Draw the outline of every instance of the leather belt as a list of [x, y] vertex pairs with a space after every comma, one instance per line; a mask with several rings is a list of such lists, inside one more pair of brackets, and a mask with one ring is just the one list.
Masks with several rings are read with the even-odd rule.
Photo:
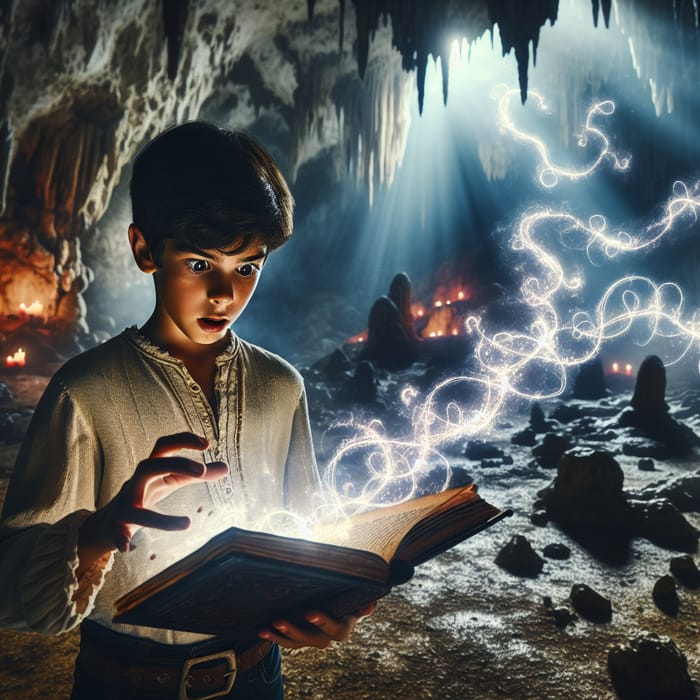
[[91, 677], [121, 688], [125, 694], [170, 697], [180, 700], [206, 700], [228, 694], [231, 690], [238, 672], [246, 672], [258, 664], [273, 646], [270, 641], [262, 641], [240, 653], [229, 649], [194, 658], [138, 658], [126, 654], [119, 648], [87, 636], [82, 636], [80, 652], [77, 662], [82, 672]]

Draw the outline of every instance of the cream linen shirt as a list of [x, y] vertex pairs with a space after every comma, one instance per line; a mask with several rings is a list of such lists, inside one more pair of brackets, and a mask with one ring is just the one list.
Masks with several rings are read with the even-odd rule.
[[[54, 375], [38, 405], [18, 457], [6, 497], [0, 528], [0, 627], [59, 633], [74, 628], [85, 616], [115, 630], [169, 643], [188, 643], [203, 638], [194, 634], [112, 624], [114, 600], [229, 525], [255, 529], [270, 512], [287, 510], [304, 517], [311, 514], [320, 487], [311, 438], [303, 382], [298, 372], [281, 358], [231, 335], [228, 348], [217, 358], [216, 390], [218, 418], [182, 362], [156, 347], [132, 328], [106, 343], [71, 360]], [[189, 516], [193, 522], [188, 530], [172, 534], [143, 527], [133, 538], [133, 552], [115, 555], [102, 567], [96, 566], [81, 582], [76, 581], [78, 529], [92, 511], [110, 502], [141, 460], [147, 459], [159, 436], [187, 431], [207, 436], [210, 447], [204, 454], [205, 461], [221, 460], [229, 464], [229, 475], [220, 481], [186, 486], [157, 504], [161, 512]], [[78, 584], [88, 608], [80, 615], [72, 598]], [[201, 460], [199, 452], [182, 453]]]

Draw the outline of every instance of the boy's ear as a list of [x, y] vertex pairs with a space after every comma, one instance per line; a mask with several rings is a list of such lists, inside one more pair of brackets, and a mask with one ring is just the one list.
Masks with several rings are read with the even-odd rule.
[[149, 247], [141, 231], [133, 223], [129, 225], [128, 235], [131, 248], [134, 259], [139, 269], [145, 273], [150, 274], [154, 272], [158, 268], [155, 264]]

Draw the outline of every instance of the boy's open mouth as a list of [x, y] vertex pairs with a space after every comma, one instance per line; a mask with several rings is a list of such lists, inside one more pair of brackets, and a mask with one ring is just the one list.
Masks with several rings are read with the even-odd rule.
[[230, 323], [227, 318], [220, 319], [218, 318], [207, 318], [203, 317], [197, 319], [200, 328], [206, 332], [216, 333], [227, 328]]

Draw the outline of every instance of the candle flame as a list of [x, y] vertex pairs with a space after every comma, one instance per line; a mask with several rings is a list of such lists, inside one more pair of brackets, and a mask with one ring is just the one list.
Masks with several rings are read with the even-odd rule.
[[26, 352], [22, 348], [18, 348], [18, 350], [12, 355], [8, 355], [6, 358], [5, 363], [7, 367], [24, 367], [26, 363]]

